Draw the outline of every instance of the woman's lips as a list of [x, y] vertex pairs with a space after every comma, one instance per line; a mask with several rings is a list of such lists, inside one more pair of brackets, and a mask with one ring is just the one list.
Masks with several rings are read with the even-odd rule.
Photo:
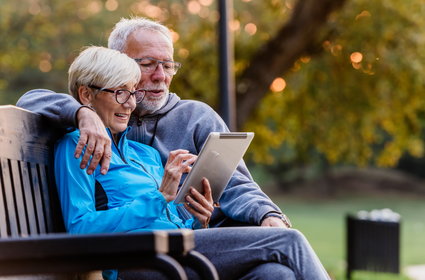
[[115, 116], [123, 120], [128, 120], [129, 118], [129, 114], [119, 113], [115, 113]]

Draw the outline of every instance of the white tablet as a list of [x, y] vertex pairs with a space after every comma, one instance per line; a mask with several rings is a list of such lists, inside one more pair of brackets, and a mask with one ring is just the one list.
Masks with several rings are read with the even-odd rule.
[[254, 136], [253, 132], [230, 132], [226, 133], [212, 132], [207, 139], [199, 154], [197, 159], [182, 185], [174, 202], [175, 204], [186, 202], [185, 197], [191, 186], [203, 193], [203, 189], [201, 181], [204, 177], [208, 179], [210, 183], [212, 191], [212, 195], [214, 202], [218, 202], [223, 192], [235, 170], [238, 164], [241, 160]]

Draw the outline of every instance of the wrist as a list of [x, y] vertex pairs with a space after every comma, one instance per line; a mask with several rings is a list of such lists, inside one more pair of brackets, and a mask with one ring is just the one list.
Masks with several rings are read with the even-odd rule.
[[292, 224], [290, 220], [285, 214], [276, 212], [270, 212], [266, 214], [265, 214], [261, 220], [260, 225], [261, 225], [263, 221], [267, 218], [273, 217], [278, 218], [283, 221], [287, 228], [292, 228]]
[[81, 105], [79, 109], [77, 111], [75, 115], [75, 119], [76, 127], [78, 128], [80, 127], [80, 123], [84, 118], [84, 116], [88, 111], [89, 113], [94, 112], [95, 114], [95, 110], [91, 107], [86, 105]]
[[175, 195], [170, 194], [165, 191], [160, 189], [159, 191], [162, 195], [166, 201], [168, 203], [174, 200], [175, 199]]

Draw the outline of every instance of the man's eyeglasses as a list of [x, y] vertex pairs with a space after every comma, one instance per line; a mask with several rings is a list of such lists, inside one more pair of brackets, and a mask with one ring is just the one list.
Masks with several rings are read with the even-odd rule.
[[134, 95], [136, 100], [136, 103], [139, 103], [143, 101], [145, 95], [145, 91], [141, 90], [136, 90], [132, 92], [128, 90], [124, 89], [113, 90], [105, 88], [103, 88], [93, 85], [89, 85], [90, 88], [106, 92], [113, 93], [114, 93], [117, 103], [122, 104], [126, 103], [130, 97], [130, 96]]
[[158, 60], [154, 58], [148, 57], [144, 57], [146, 58], [135, 58], [134, 60], [139, 64], [141, 71], [142, 72], [151, 74], [152, 73], [156, 70], [159, 64], [162, 64], [165, 73], [171, 76], [176, 74], [178, 70], [182, 65], [181, 63], [173, 61], [164, 61]]

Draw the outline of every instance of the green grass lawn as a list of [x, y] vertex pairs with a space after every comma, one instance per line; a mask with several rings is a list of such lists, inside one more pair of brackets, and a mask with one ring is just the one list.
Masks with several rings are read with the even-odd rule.
[[[302, 231], [310, 242], [324, 265], [334, 279], [345, 279], [345, 214], [350, 213], [355, 213], [360, 210], [367, 210], [389, 208], [401, 215], [401, 270], [408, 265], [425, 264], [425, 198], [398, 196], [383, 196], [357, 197], [353, 196], [340, 198], [315, 200], [297, 198], [281, 195], [283, 196], [272, 196], [273, 201], [277, 203], [291, 219], [294, 227]], [[359, 280], [381, 280], [410, 279], [405, 276], [382, 273], [354, 272], [353, 279]]]

